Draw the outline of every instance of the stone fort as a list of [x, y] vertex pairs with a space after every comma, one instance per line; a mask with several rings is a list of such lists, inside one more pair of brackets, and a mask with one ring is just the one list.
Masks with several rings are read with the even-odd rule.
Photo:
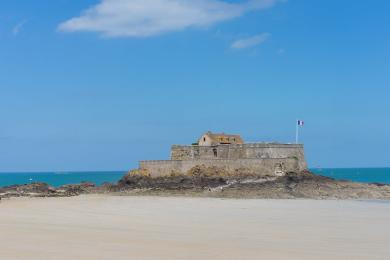
[[171, 160], [147, 161], [141, 161], [139, 164], [139, 169], [145, 171], [152, 177], [158, 177], [169, 176], [173, 174], [185, 174], [193, 168], [197, 166], [212, 167], [220, 168], [233, 174], [243, 172], [261, 176], [282, 176], [288, 172], [298, 172], [307, 169], [307, 165], [304, 155], [304, 148], [302, 144], [261, 143], [245, 143], [240, 135], [232, 135], [223, 133], [219, 134], [208, 132], [201, 136], [197, 142], [191, 145], [173, 145], [171, 149]]

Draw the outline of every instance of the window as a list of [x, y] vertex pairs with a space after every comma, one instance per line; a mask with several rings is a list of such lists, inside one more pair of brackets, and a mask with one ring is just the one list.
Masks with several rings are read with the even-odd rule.
[[203, 141], [206, 142], [206, 138], [204, 136]]

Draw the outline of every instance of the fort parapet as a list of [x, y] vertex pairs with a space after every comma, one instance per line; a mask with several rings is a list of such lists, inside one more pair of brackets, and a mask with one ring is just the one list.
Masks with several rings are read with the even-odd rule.
[[201, 146], [195, 145], [189, 146], [173, 145], [171, 149], [171, 160], [189, 160], [212, 159], [229, 159], [233, 160], [240, 159], [256, 159], [279, 158], [295, 157], [303, 161], [304, 161], [304, 148], [302, 144], [279, 144], [257, 143], [251, 143], [249, 144], [243, 144], [239, 145], [235, 144], [225, 145], [226, 144], [211, 146]]
[[141, 161], [139, 167], [153, 177], [168, 176], [174, 174], [185, 174], [193, 168], [197, 166], [212, 167], [220, 168], [233, 174], [242, 172], [249, 173], [261, 176], [279, 176], [283, 175], [287, 172], [298, 172], [307, 169], [307, 165], [304, 155], [304, 146], [300, 144], [259, 143], [249, 143], [245, 144], [239, 136], [235, 135], [228, 135], [232, 138], [240, 141], [235, 143], [212, 143], [204, 137], [200, 138], [206, 143], [202, 145], [173, 145], [171, 149], [171, 160], [157, 161]]

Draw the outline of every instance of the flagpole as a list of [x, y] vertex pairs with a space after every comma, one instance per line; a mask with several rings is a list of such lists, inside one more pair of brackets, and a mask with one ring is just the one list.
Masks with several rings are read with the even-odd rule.
[[299, 140], [299, 129], [298, 120], [296, 120], [296, 144], [298, 144]]

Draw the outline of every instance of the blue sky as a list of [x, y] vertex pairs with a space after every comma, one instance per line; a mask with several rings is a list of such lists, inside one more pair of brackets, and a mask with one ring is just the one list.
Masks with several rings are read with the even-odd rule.
[[305, 145], [307, 158], [311, 167], [360, 167], [389, 166], [390, 128], [390, 2], [383, 0], [370, 1], [302, 0], [277, 1], [272, 0], [232, 1], [202, 0], [198, 1], [178, 0], [59, 0], [55, 1], [1, 0], [0, 8], [0, 171], [124, 170], [136, 167], [139, 159], [168, 159], [171, 144], [190, 144], [206, 130], [241, 133], [246, 141], [270, 141], [293, 142], [295, 134], [295, 119], [304, 119], [306, 124], [301, 130], [301, 140]]

